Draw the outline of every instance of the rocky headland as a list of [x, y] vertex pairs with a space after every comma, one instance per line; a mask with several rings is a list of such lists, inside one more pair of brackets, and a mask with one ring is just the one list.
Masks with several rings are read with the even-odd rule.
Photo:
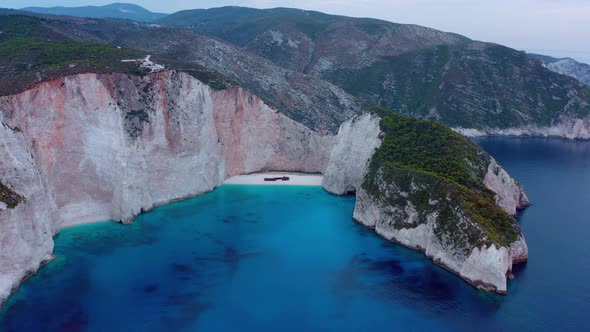
[[[367, 226], [386, 239], [423, 252], [436, 263], [461, 277], [478, 288], [505, 293], [513, 264], [527, 260], [528, 249], [522, 233], [514, 218], [515, 214], [530, 203], [523, 190], [494, 159], [476, 145], [440, 124], [408, 118], [383, 109], [375, 109], [356, 117], [342, 125], [324, 179], [324, 188], [336, 194], [356, 192], [354, 219]], [[369, 146], [362, 146], [353, 142], [365, 136]]]

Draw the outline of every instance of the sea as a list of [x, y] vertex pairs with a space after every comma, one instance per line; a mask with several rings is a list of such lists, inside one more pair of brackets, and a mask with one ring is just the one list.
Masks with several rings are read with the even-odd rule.
[[0, 312], [0, 331], [293, 331], [590, 331], [590, 142], [535, 138], [491, 138], [474, 140], [488, 151], [523, 185], [533, 205], [517, 216], [529, 247], [529, 262], [515, 266], [515, 279], [510, 281], [507, 295], [479, 291], [449, 272], [437, 266], [420, 253], [386, 241], [352, 219], [355, 197], [330, 195], [320, 187], [224, 185], [205, 195], [157, 208], [139, 216], [131, 226], [107, 222], [65, 228], [55, 239], [55, 259], [22, 285]]

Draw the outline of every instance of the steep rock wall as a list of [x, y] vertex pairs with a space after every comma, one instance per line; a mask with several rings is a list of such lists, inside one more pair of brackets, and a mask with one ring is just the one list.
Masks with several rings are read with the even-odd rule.
[[511, 215], [515, 215], [520, 210], [530, 205], [529, 199], [524, 192], [522, 187], [492, 158], [488, 167], [488, 171], [484, 179], [485, 186], [496, 193], [496, 203]]
[[516, 241], [506, 246], [486, 245], [472, 247], [464, 245], [464, 241], [485, 239], [487, 235], [483, 230], [459, 209], [451, 209], [453, 225], [442, 225], [438, 223], [437, 218], [440, 213], [448, 213], [448, 208], [439, 197], [430, 197], [429, 200], [432, 205], [432, 211], [425, 217], [425, 221], [420, 220], [416, 202], [408, 200], [405, 206], [392, 206], [383, 202], [387, 199], [394, 197], [414, 196], [427, 194], [432, 189], [417, 182], [412, 184], [416, 191], [405, 191], [393, 184], [382, 182], [383, 192], [387, 193], [386, 198], [372, 196], [364, 189], [357, 190], [357, 199], [354, 211], [354, 219], [366, 226], [374, 229], [376, 233], [389, 240], [423, 252], [436, 263], [446, 268], [479, 288], [505, 293], [507, 289], [507, 281], [514, 263], [526, 261], [528, 254], [528, 249], [523, 236], [519, 235]]
[[261, 99], [242, 89], [235, 89], [234, 93], [212, 93], [214, 120], [225, 159], [225, 177], [241, 174], [246, 174], [263, 170], [297, 171], [311, 173], [324, 172], [335, 140], [333, 136], [322, 136], [265, 105]]
[[322, 136], [266, 106], [259, 98], [238, 87], [216, 92], [187, 74], [165, 71], [140, 78], [119, 74], [102, 75], [82, 74], [42, 83], [17, 95], [0, 98], [1, 139], [0, 154], [3, 158], [0, 168], [0, 181], [9, 185], [26, 200], [13, 209], [5, 208], [0, 211], [0, 303], [25, 275], [36, 271], [41, 261], [51, 258], [53, 245], [52, 236], [63, 227], [78, 223], [113, 219], [129, 223], [136, 215], [157, 205], [210, 191], [228, 176], [265, 170], [292, 170], [308, 172], [324, 172], [334, 140], [333, 136]]
[[[514, 263], [527, 260], [528, 248], [520, 230], [516, 230], [519, 234], [513, 242], [502, 246], [486, 244], [489, 234], [460, 208], [452, 203], [458, 197], [452, 197], [448, 188], [435, 177], [421, 173], [415, 173], [405, 170], [379, 169], [376, 179], [367, 179], [368, 161], [381, 143], [379, 139], [369, 146], [354, 143], [361, 137], [378, 137], [380, 132], [379, 127], [379, 118], [367, 113], [361, 121], [354, 119], [342, 125], [325, 174], [323, 186], [326, 190], [339, 194], [345, 193], [343, 188], [354, 187], [357, 195], [353, 218], [362, 224], [375, 230], [375, 232], [386, 239], [423, 252], [436, 263], [457, 274], [475, 286], [503, 293], [507, 291], [507, 281]], [[491, 158], [484, 181], [486, 187], [496, 193], [496, 203], [508, 213], [512, 215], [529, 204], [528, 199], [521, 188], [495, 160]], [[378, 188], [379, 195], [371, 194], [361, 185], [367, 181], [372, 181], [371, 185]], [[451, 224], [441, 225], [438, 217], [443, 213], [447, 215], [447, 220], [452, 220]], [[422, 206], [425, 196], [428, 207]]]
[[379, 126], [380, 118], [372, 113], [363, 113], [342, 124], [339, 130], [336, 143], [330, 154], [330, 160], [325, 172], [322, 185], [324, 189], [331, 193], [340, 195], [355, 191], [360, 188], [367, 170], [370, 161], [375, 151], [381, 143], [380, 137], [381, 133]]
[[4, 204], [0, 207], [0, 303], [9, 295], [12, 288], [19, 282], [21, 278], [36, 271], [41, 263], [52, 258], [53, 243], [52, 238], [57, 226], [47, 220], [57, 220], [57, 209], [51, 197], [47, 197], [47, 186], [38, 169], [24, 137], [20, 131], [5, 125], [0, 125], [0, 177], [4, 184], [23, 197], [24, 201], [14, 207], [10, 208]]

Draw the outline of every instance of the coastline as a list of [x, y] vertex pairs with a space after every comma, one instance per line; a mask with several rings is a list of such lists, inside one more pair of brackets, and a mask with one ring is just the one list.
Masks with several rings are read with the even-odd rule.
[[529, 126], [506, 128], [502, 129], [498, 128], [485, 128], [481, 129], [457, 127], [451, 127], [452, 130], [467, 138], [494, 137], [512, 137], [521, 138], [525, 137], [538, 138], [562, 139], [572, 141], [586, 141], [590, 140], [590, 126], [586, 123], [590, 120], [590, 116], [583, 119], [576, 119], [569, 123], [563, 123], [549, 127], [543, 127]]
[[[323, 175], [319, 174], [312, 174], [289, 172], [266, 172], [262, 173], [255, 173], [230, 177], [224, 180], [220, 185], [253, 185], [257, 186], [261, 185], [266, 186], [322, 186]], [[84, 218], [74, 221], [65, 222], [61, 224], [58, 229], [54, 232], [53, 237], [57, 236], [61, 231], [72, 227], [113, 222], [117, 223], [108, 216], [102, 216], [93, 218]], [[29, 273], [23, 276], [17, 287], [12, 289], [9, 296], [5, 299], [0, 300], [0, 309], [2, 309], [6, 303], [20, 287], [25, 282], [32, 276], [38, 273], [38, 269], [33, 273]], [[167, 205], [176, 202], [202, 195], [208, 192], [201, 192], [194, 195], [178, 198], [163, 202], [156, 203], [150, 209], [142, 212], [147, 212], [159, 206]], [[284, 175], [290, 178], [286, 181], [264, 181], [264, 177], [283, 177]], [[51, 259], [41, 262], [39, 268], [51, 262], [56, 257], [53, 252]]]
[[86, 220], [83, 219], [75, 221], [65, 222], [61, 224], [58, 233], [62, 230], [68, 228], [82, 225], [86, 225], [99, 223], [110, 222], [116, 222], [111, 219], [107, 216], [108, 217], [100, 218], [89, 218]]
[[[274, 172], [254, 173], [230, 177], [224, 180], [221, 185], [260, 185], [277, 186], [281, 185], [300, 186], [322, 186], [323, 175], [317, 174], [312, 174], [289, 172]], [[101, 217], [81, 219], [74, 221], [66, 222], [61, 224], [56, 234], [60, 231], [67, 228], [83, 225], [110, 222], [118, 222], [113, 220], [108, 216], [101, 216]], [[207, 192], [203, 192], [191, 196], [174, 199], [169, 201], [156, 203], [152, 208], [169, 204], [205, 194]], [[282, 177], [285, 176], [289, 177], [289, 180], [285, 181], [264, 181], [264, 177]], [[148, 212], [148, 210], [143, 212]]]

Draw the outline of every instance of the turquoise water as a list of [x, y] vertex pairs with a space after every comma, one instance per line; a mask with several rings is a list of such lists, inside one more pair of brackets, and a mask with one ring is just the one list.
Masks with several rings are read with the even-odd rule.
[[430, 330], [489, 331], [590, 330], [590, 264], [587, 256], [590, 234], [587, 215], [582, 212], [590, 201], [590, 143], [532, 139], [486, 139], [478, 141], [524, 184], [535, 205], [523, 214], [520, 221], [530, 248], [530, 261], [516, 270], [517, 279], [510, 283], [508, 296], [504, 296], [477, 291], [450, 273], [436, 266], [416, 252], [385, 241], [351, 219], [355, 198], [329, 195], [318, 187], [223, 186], [206, 195], [156, 209], [139, 217], [136, 223], [126, 226], [113, 223], [103, 223], [74, 227], [63, 231], [56, 239], [57, 258], [22, 286], [0, 314], [0, 331], [289, 331]]

